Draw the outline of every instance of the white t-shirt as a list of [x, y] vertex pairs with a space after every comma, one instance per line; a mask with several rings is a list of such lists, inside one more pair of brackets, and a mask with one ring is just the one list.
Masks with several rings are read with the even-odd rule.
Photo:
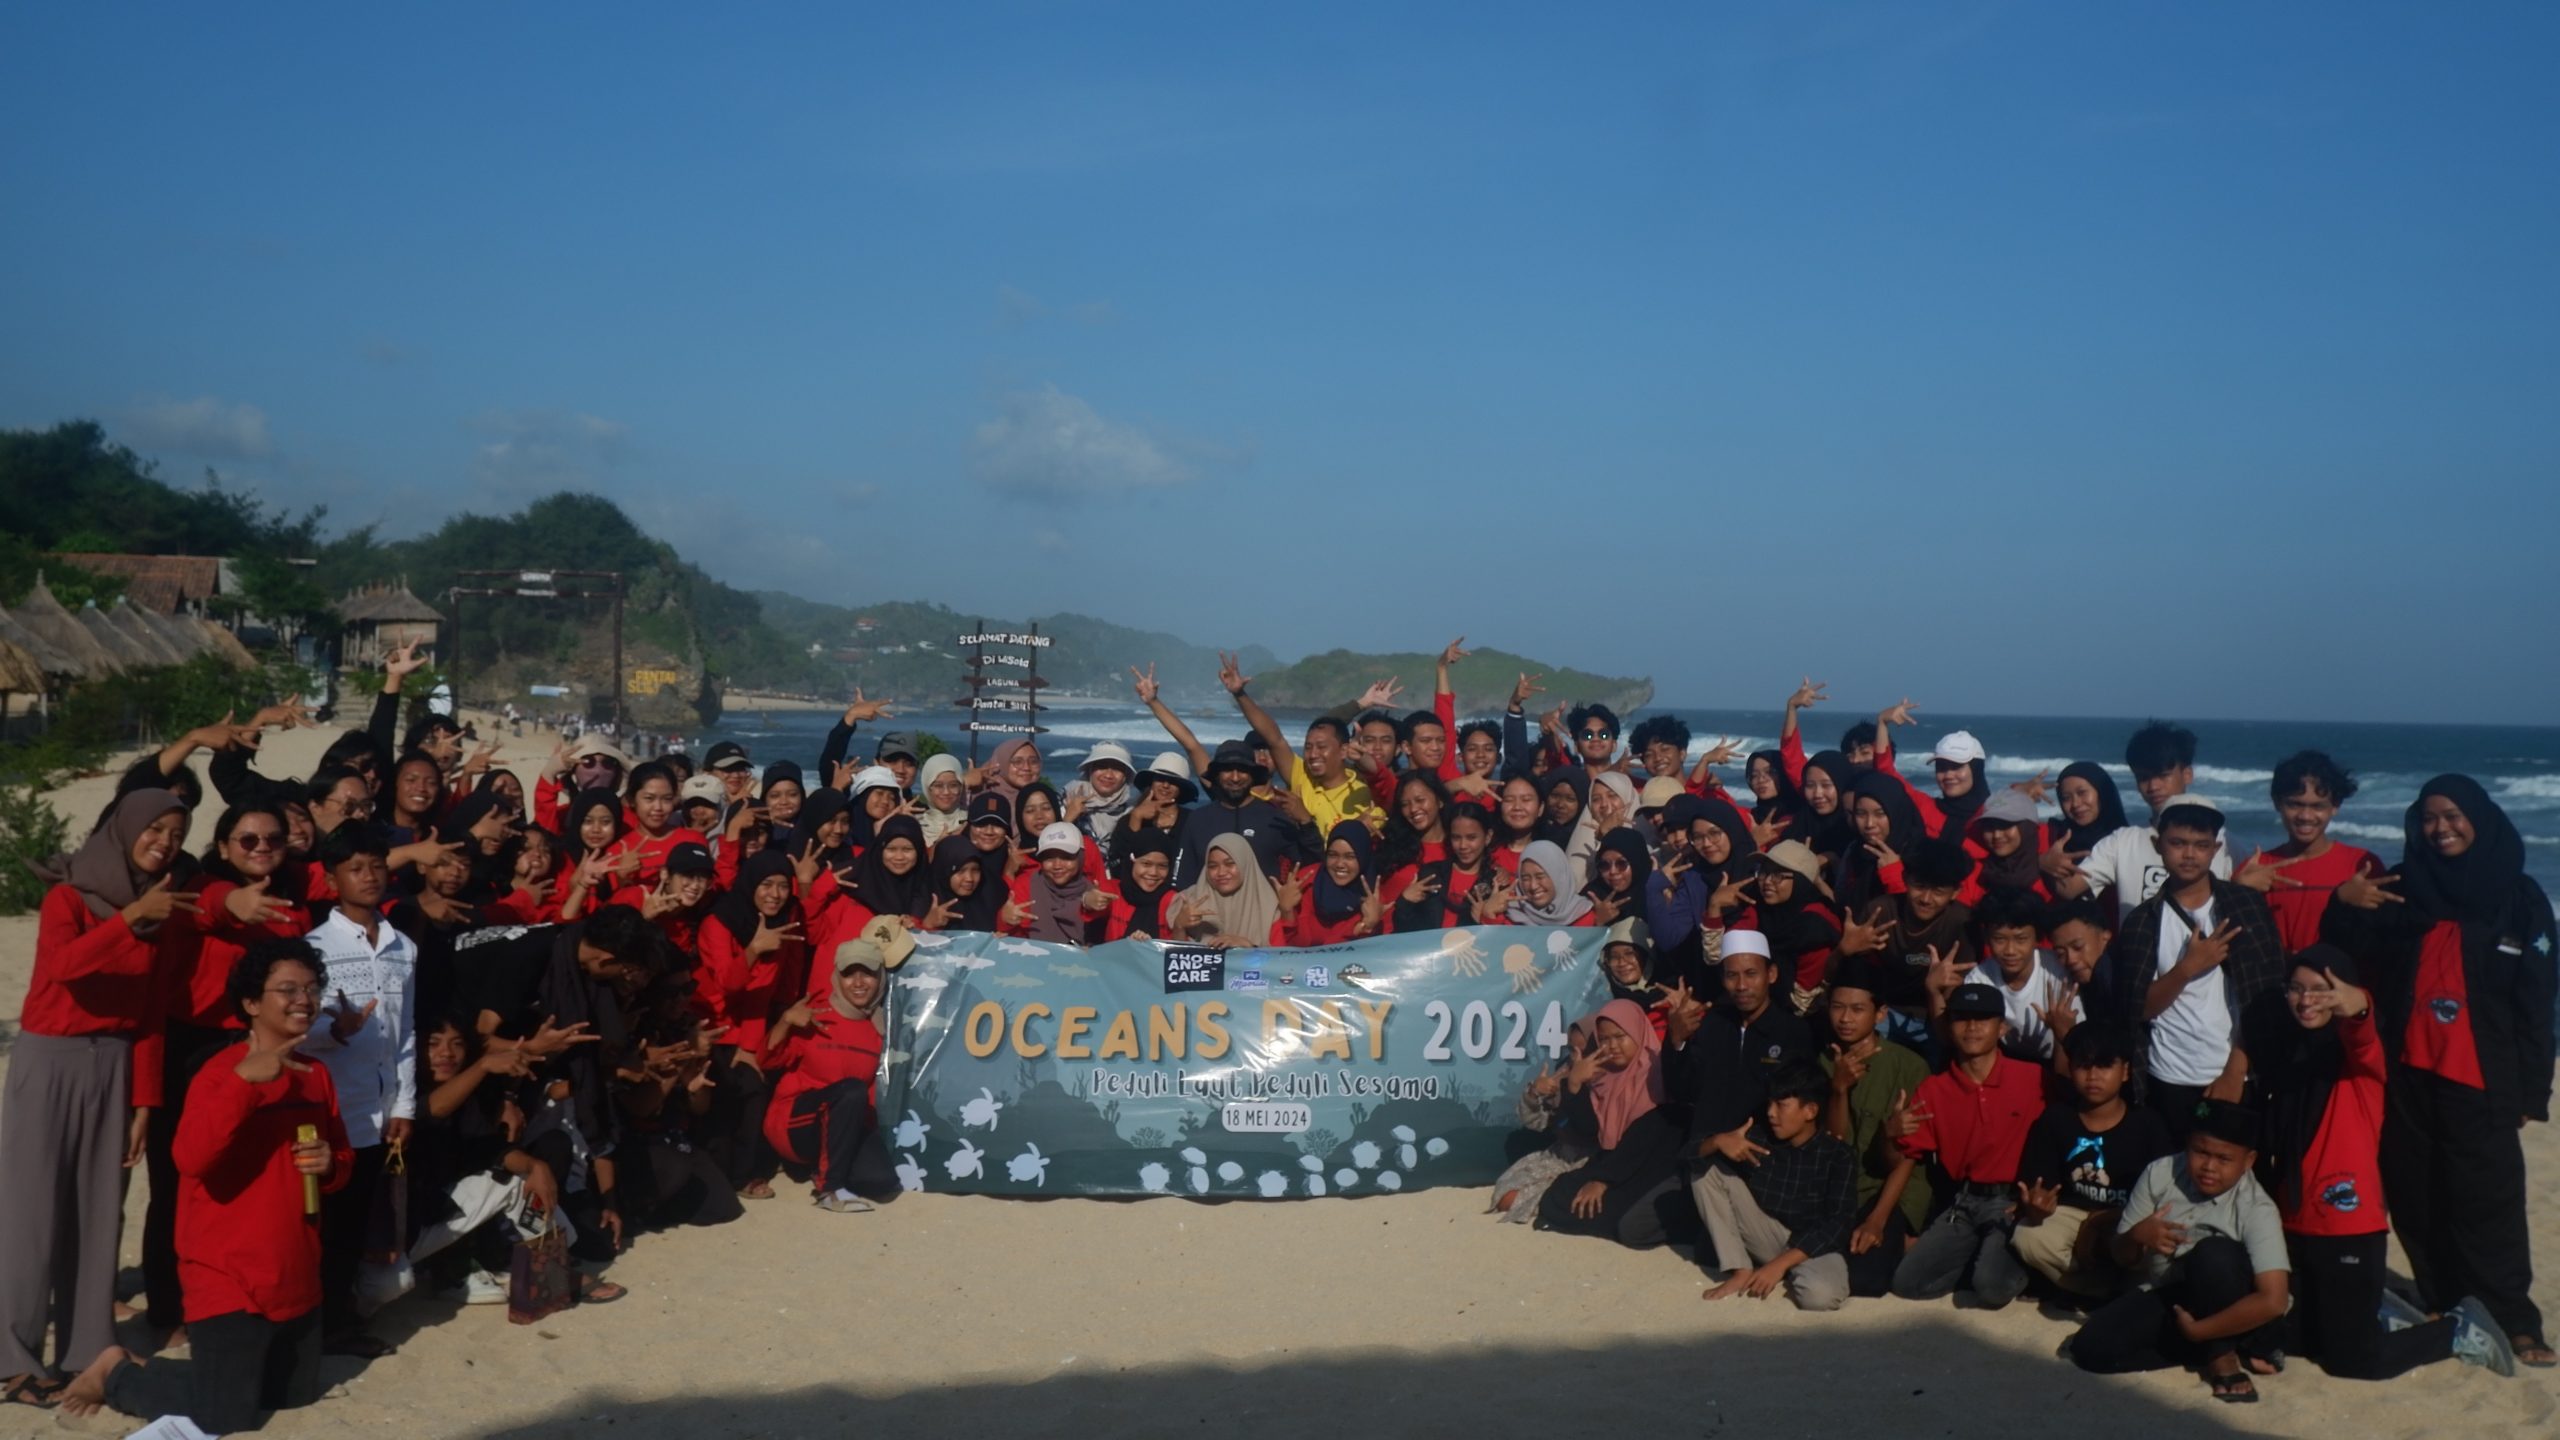
[[[2037, 950], [2031, 970], [2019, 988], [2011, 989], [1996, 962], [1985, 960], [1965, 976], [1965, 982], [1990, 985], [2001, 992], [2006, 1013], [2006, 1047], [2010, 1052], [2049, 1061], [2054, 1051], [2054, 1038], [2041, 1011], [2059, 998], [2069, 984], [2069, 977], [2047, 951]], [[2087, 1020], [2086, 1011], [2076, 994], [2069, 1004], [2075, 1022]]]
[[[2231, 1054], [2232, 1032], [2223, 970], [2218, 967], [2187, 984], [2173, 1003], [2152, 1020], [2148, 1068], [2154, 1078], [2182, 1086], [2205, 1086], [2220, 1078]], [[2164, 906], [2153, 980], [2166, 973], [2182, 959], [2193, 935], [2176, 909]], [[2215, 927], [2211, 902], [2190, 911], [2208, 935]]]
[[[2090, 894], [2101, 894], [2111, 886], [2116, 890], [2119, 928], [2139, 905], [2157, 893], [2168, 878], [2149, 825], [2128, 824], [2102, 838], [2079, 864], [2080, 872], [2090, 885]], [[2229, 879], [2232, 874], [2229, 843], [2216, 851], [2210, 871], [2218, 879]]]

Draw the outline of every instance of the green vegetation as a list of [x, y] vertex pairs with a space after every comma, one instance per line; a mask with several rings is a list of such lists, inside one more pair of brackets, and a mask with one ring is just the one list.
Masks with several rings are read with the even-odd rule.
[[[1405, 686], [1400, 704], [1412, 710], [1428, 707], [1438, 653], [1365, 654], [1338, 649], [1283, 667], [1260, 672], [1245, 666], [1252, 679], [1251, 693], [1266, 706], [1325, 710], [1354, 700], [1372, 683], [1394, 677]], [[1505, 709], [1517, 678], [1524, 673], [1539, 676], [1545, 693], [1531, 699], [1532, 713], [1557, 703], [1603, 703], [1622, 716], [1646, 704], [1652, 696], [1651, 679], [1610, 677], [1561, 668], [1499, 650], [1477, 649], [1451, 671], [1458, 711], [1462, 716], [1487, 714]]]
[[[1034, 624], [1057, 642], [1040, 656], [1040, 673], [1059, 692], [1125, 698], [1131, 694], [1129, 667], [1154, 665], [1169, 703], [1192, 704], [1220, 701], [1217, 651], [1166, 633], [1143, 631], [1079, 614], [1063, 613], [1019, 619], [977, 615], [930, 603], [888, 602], [854, 608], [816, 603], [778, 592], [757, 592], [768, 623], [804, 651], [813, 644], [841, 673], [840, 692], [859, 686], [869, 698], [924, 703], [947, 702], [967, 693], [961, 677], [967, 667], [956, 637], [974, 630], [983, 618], [989, 631], [1021, 632]], [[1276, 657], [1260, 646], [1245, 646], [1242, 653], [1247, 669], [1277, 665]]]

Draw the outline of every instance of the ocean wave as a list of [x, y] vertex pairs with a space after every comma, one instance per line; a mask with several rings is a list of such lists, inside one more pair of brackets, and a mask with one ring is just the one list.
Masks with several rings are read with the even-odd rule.
[[2503, 803], [2513, 801], [2544, 801], [2560, 803], [2560, 773], [2545, 773], [2525, 776], [2500, 777], [2496, 780], [2497, 790], [2495, 797]]
[[2404, 832], [2401, 826], [2336, 820], [2329, 825], [2329, 833], [2340, 838], [2390, 841], [2404, 839]]
[[2273, 780], [2273, 770], [2239, 769], [2198, 764], [2194, 769], [2195, 777], [2201, 781], [2222, 784], [2249, 785], [2265, 785]]

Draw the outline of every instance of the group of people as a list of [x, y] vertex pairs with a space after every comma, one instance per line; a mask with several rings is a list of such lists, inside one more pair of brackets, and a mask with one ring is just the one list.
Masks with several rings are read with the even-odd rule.
[[[1995, 793], [1973, 736], [1941, 738], [1925, 791], [1897, 768], [1901, 704], [1810, 754], [1797, 722], [1825, 696], [1810, 682], [1788, 700], [1779, 747], [1744, 756], [1658, 714], [1626, 734], [1601, 705], [1529, 712], [1538, 677], [1521, 676], [1502, 715], [1460, 724], [1448, 679], [1460, 644], [1442, 652], [1431, 708], [1399, 713], [1392, 681], [1286, 734], [1231, 659], [1221, 669], [1249, 735], [1208, 747], [1132, 672], [1173, 745], [1149, 761], [1097, 744], [1061, 788], [1028, 736], [970, 766], [913, 733], [859, 734], [891, 711], [856, 694], [810, 769], [729, 743], [637, 761], [591, 731], [523, 778], [433, 713], [393, 741], [414, 649], [391, 655], [370, 725], [337, 738], [307, 778], [259, 771], [259, 737], [302, 720], [291, 706], [203, 728], [136, 762], [89, 840], [55, 867], [0, 1117], [0, 1366], [11, 1401], [189, 1417], [216, 1432], [314, 1396], [321, 1353], [385, 1354], [366, 1317], [413, 1286], [500, 1302], [520, 1246], [566, 1245], [589, 1303], [619, 1298], [603, 1269], [639, 1233], [731, 1221], [787, 1177], [829, 1211], [863, 1213], [897, 1192], [876, 1116], [886, 978], [927, 930], [982, 930], [1076, 945], [1134, 938], [1291, 947], [1455, 925], [1605, 926], [1611, 998], [1521, 1099], [1523, 1124], [1549, 1138], [1495, 1187], [1504, 1218], [1641, 1245], [1694, 1237], [1722, 1296], [1973, 1295], [1997, 1306], [2038, 1285], [2091, 1309], [2068, 1351], [2091, 1370], [2194, 1364], [2223, 1399], [2247, 1399], [2288, 1349], [2371, 1379], [2444, 1357], [2551, 1364], [2529, 1291], [2520, 1124], [2547, 1118], [2552, 1064], [2552, 916], [2497, 805], [2461, 776], [2427, 786], [2396, 869], [2326, 833], [2352, 777], [2308, 751], [2275, 773], [2288, 842], [2234, 865], [2218, 810], [2192, 794], [2193, 736], [2147, 725], [2125, 754], [2151, 818], [2134, 823], [2101, 765]], [[187, 1360], [117, 1348], [115, 1270], [126, 1171], [146, 1171], [145, 1317]], [[2383, 1236], [2395, 1221], [2413, 1269], [2414, 1303], [2383, 1288]]]

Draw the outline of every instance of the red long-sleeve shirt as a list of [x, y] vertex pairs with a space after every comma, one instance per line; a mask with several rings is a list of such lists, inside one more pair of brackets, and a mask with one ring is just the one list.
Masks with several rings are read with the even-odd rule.
[[195, 916], [176, 915], [163, 925], [158, 940], [162, 970], [163, 1013], [167, 1019], [207, 1028], [242, 1029], [245, 1022], [226, 992], [230, 970], [251, 942], [263, 936], [297, 940], [309, 934], [315, 923], [307, 907], [276, 897], [290, 911], [281, 919], [261, 924], [243, 924], [230, 914], [226, 901], [240, 887], [235, 881], [209, 880], [197, 894], [203, 913]]
[[777, 1152], [809, 1165], [822, 1157], [797, 1154], [788, 1136], [793, 1102], [800, 1096], [848, 1080], [860, 1080], [868, 1091], [877, 1077], [886, 1043], [873, 1020], [845, 1017], [826, 996], [811, 1001], [816, 1014], [814, 1029], [793, 1031], [768, 1060], [768, 1068], [778, 1064], [783, 1071], [764, 1114], [763, 1134]]
[[641, 887], [654, 886], [663, 870], [668, 851], [681, 843], [707, 844], [706, 838], [698, 831], [679, 826], [671, 829], [667, 834], [654, 838], [646, 837], [635, 829], [628, 832], [609, 849], [608, 855], [618, 856], [636, 850], [641, 856], [641, 866], [630, 882]]
[[189, 1323], [244, 1311], [281, 1323], [306, 1313], [321, 1303], [319, 1217], [305, 1213], [303, 1179], [290, 1154], [300, 1125], [314, 1125], [332, 1149], [332, 1168], [320, 1187], [326, 1192], [343, 1188], [352, 1173], [353, 1155], [327, 1067], [314, 1063], [257, 1086], [241, 1079], [234, 1070], [248, 1051], [245, 1043], [227, 1047], [206, 1062], [191, 1086], [172, 1149], [179, 1176], [175, 1245]]
[[[689, 956], [696, 954], [700, 927], [709, 916], [709, 901], [707, 897], [701, 906], [691, 911], [673, 910], [652, 918], [651, 923], [662, 931], [678, 950]], [[638, 883], [619, 888], [605, 904], [622, 905], [645, 912], [646, 897], [655, 889], [654, 884]]]
[[2336, 1017], [2331, 1022], [2342, 1045], [2341, 1067], [2318, 1127], [2301, 1163], [2298, 1196], [2280, 1211], [2283, 1227], [2298, 1233], [2329, 1236], [2375, 1235], [2388, 1227], [2379, 1164], [2379, 1143], [2385, 1112], [2386, 1060], [2371, 1010], [2357, 1017]]
[[133, 1042], [129, 1104], [138, 1108], [161, 1105], [164, 993], [160, 952], [155, 940], [137, 936], [119, 913], [99, 920], [79, 891], [60, 883], [49, 890], [41, 903], [34, 965], [19, 1024], [26, 1033], [64, 1038], [98, 1035], [123, 1036]]
[[1337, 922], [1326, 923], [1318, 915], [1316, 909], [1316, 877], [1310, 872], [1304, 880], [1304, 893], [1294, 914], [1284, 917], [1288, 946], [1312, 947], [1345, 943], [1357, 937], [1361, 916], [1357, 909]]
[[730, 1027], [720, 1042], [737, 1046], [750, 1055], [763, 1053], [770, 1018], [797, 997], [809, 967], [809, 950], [803, 940], [784, 940], [774, 951], [751, 956], [746, 943], [736, 939], [726, 924], [713, 921], [700, 929], [700, 953], [703, 966], [710, 974], [719, 997], [718, 1016]]

